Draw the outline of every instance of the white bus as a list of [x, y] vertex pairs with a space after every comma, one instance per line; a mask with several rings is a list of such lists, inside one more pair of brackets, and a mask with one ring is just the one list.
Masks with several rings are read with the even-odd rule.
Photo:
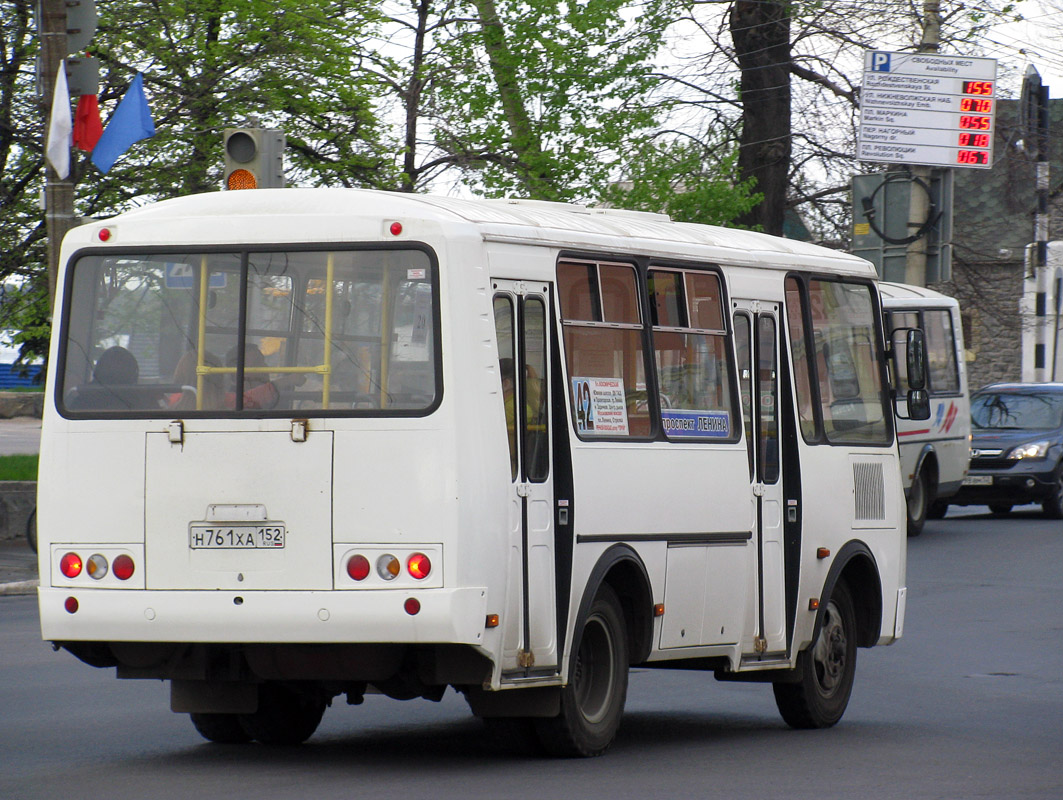
[[40, 613], [43, 636], [94, 667], [114, 667], [119, 678], [168, 679], [172, 706], [212, 742], [299, 743], [310, 736], [335, 697], [357, 705], [367, 692], [437, 700], [455, 686], [477, 716], [517, 718], [555, 755], [594, 755], [605, 751], [620, 724], [630, 665], [711, 670], [718, 679], [771, 682], [784, 720], [795, 727], [826, 727], [839, 721], [850, 697], [858, 647], [889, 644], [902, 635], [906, 593], [904, 511], [880, 304], [871, 264], [848, 255], [761, 234], [671, 222], [666, 216], [527, 201], [484, 201], [341, 189], [290, 189], [216, 193], [165, 201], [72, 231], [64, 243], [39, 463]]
[[970, 404], [966, 370], [965, 350], [959, 304], [954, 298], [923, 287], [884, 282], [879, 284], [888, 328], [916, 328], [923, 331], [927, 356], [927, 386], [931, 407], [930, 419], [912, 420], [897, 416], [897, 431], [903, 482], [907, 500], [907, 531], [912, 536], [921, 534], [926, 518], [944, 518], [948, 507], [948, 499], [958, 492], [969, 468], [971, 435]]

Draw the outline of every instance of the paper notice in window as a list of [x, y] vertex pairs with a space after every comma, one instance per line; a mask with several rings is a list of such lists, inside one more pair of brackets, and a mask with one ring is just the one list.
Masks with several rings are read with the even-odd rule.
[[603, 378], [579, 377], [572, 379], [573, 400], [576, 411], [577, 430], [585, 434], [605, 436], [627, 436], [629, 432], [624, 383], [621, 378]]

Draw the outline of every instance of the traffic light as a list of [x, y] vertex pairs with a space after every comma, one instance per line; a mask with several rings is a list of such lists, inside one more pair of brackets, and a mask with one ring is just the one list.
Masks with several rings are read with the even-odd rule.
[[285, 184], [283, 161], [285, 135], [279, 130], [256, 128], [226, 129], [224, 133], [224, 184], [226, 189], [282, 188]]

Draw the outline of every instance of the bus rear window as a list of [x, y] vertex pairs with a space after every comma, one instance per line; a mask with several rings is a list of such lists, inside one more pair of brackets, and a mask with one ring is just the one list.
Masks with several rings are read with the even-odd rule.
[[57, 399], [63, 412], [72, 416], [248, 415], [252, 416], [422, 414], [433, 408], [439, 398], [438, 306], [434, 266], [424, 250], [335, 250], [92, 254], [78, 259], [69, 278]]

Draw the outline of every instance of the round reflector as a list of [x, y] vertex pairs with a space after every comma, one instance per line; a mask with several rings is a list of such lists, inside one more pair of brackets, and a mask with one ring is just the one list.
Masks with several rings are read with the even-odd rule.
[[361, 555], [353, 555], [347, 562], [346, 568], [349, 577], [356, 581], [364, 580], [368, 575], [370, 571], [370, 565], [367, 559]]
[[386, 581], [392, 580], [398, 576], [401, 569], [401, 565], [398, 559], [394, 555], [386, 554], [379, 557], [376, 564], [376, 569], [379, 576]]
[[99, 580], [105, 577], [108, 571], [108, 561], [102, 554], [94, 554], [86, 563], [85, 568], [88, 575], [94, 579]]
[[415, 553], [407, 559], [407, 569], [410, 575], [417, 580], [421, 580], [427, 577], [431, 570], [431, 563], [428, 557], [422, 553]]
[[60, 562], [60, 569], [63, 575], [69, 579], [77, 578], [83, 570], [83, 563], [79, 555], [75, 553], [67, 553], [62, 558]]
[[78, 600], [74, 597], [68, 597], [64, 602], [64, 607], [67, 612], [72, 614], [78, 611], [79, 605]]
[[415, 598], [411, 597], [406, 599], [404, 606], [404, 610], [410, 615], [417, 615], [421, 609], [421, 603]]
[[116, 557], [113, 562], [112, 567], [113, 574], [120, 580], [127, 580], [134, 574], [135, 568], [133, 559], [128, 555], [123, 554]]
[[257, 179], [253, 173], [245, 169], [238, 169], [230, 173], [227, 179], [226, 183], [228, 190], [257, 189]]

